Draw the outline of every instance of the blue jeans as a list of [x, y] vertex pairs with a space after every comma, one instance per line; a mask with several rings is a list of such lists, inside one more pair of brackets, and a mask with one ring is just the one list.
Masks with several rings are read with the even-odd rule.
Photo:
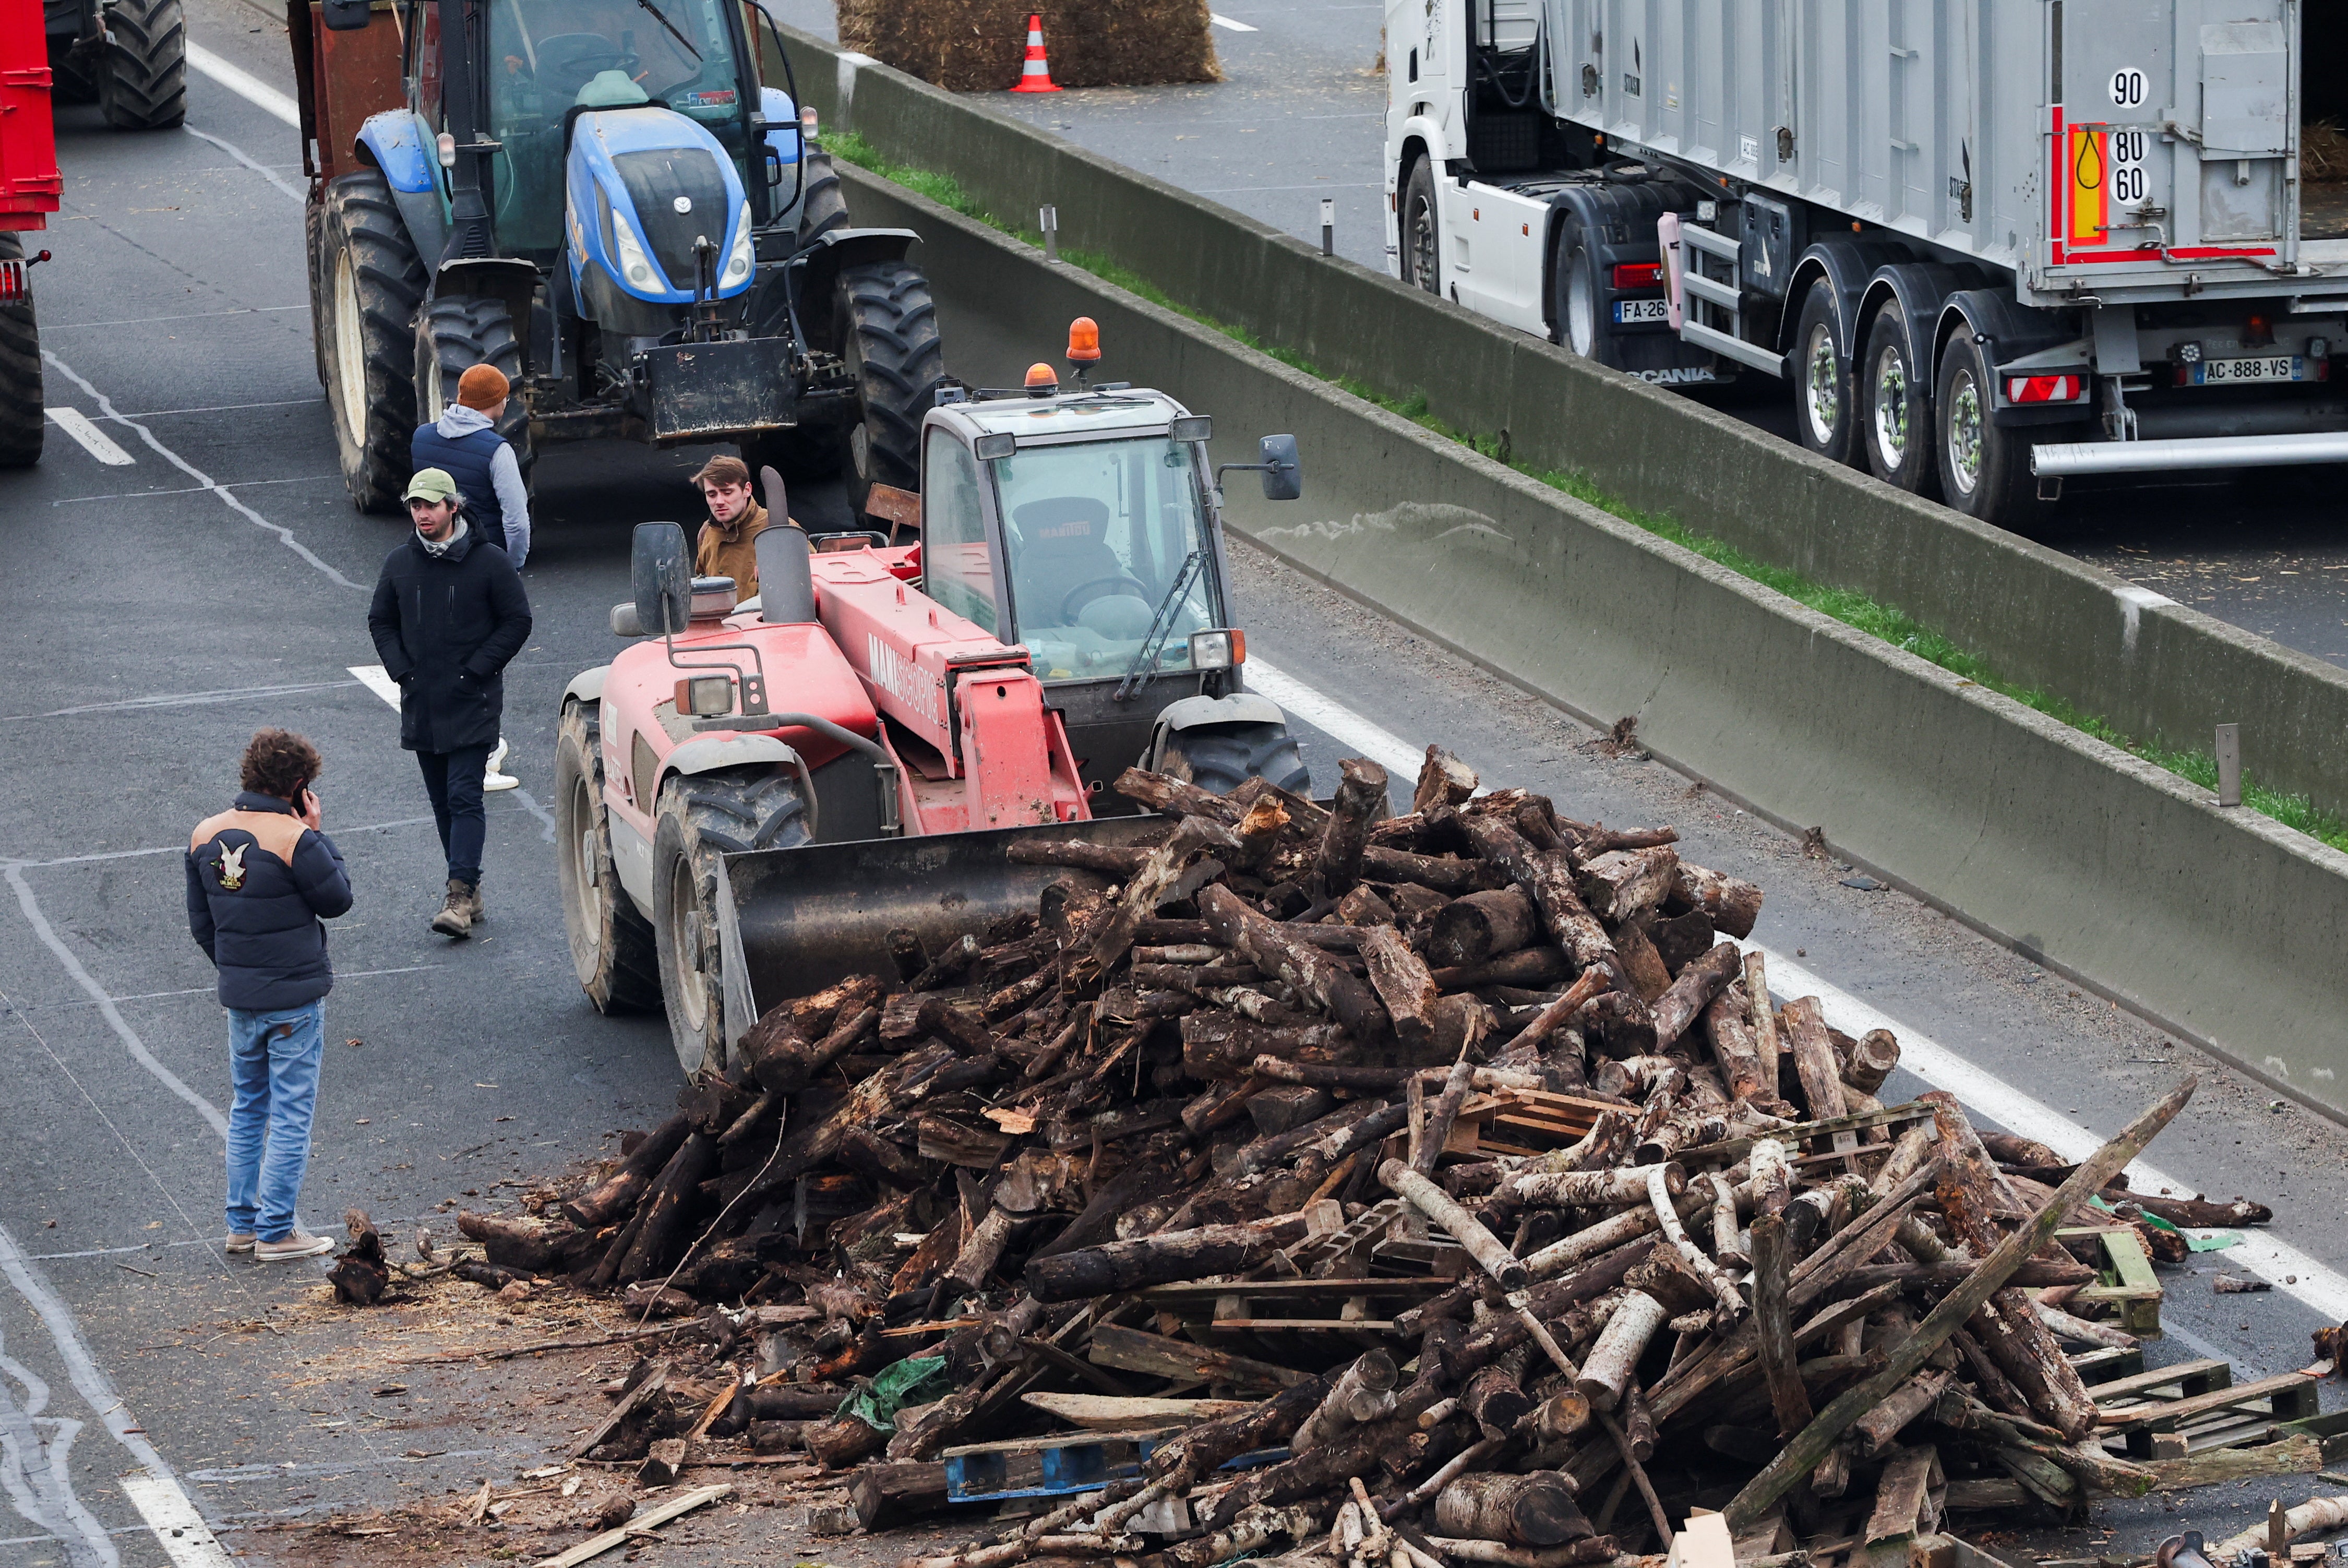
[[294, 1230], [296, 1202], [306, 1168], [323, 1048], [323, 998], [301, 1007], [272, 1011], [229, 1010], [234, 1099], [228, 1118], [226, 1222], [231, 1233], [252, 1233], [263, 1241], [280, 1241]]

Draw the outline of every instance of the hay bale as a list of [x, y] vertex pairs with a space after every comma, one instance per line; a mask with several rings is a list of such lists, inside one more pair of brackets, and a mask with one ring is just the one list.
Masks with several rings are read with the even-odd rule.
[[1211, 37], [1208, 0], [1065, 0], [1035, 6], [1027, 0], [838, 0], [839, 28], [841, 44], [952, 91], [1005, 91], [1020, 78], [1028, 15], [1042, 15], [1054, 81], [1065, 88], [1151, 85], [1221, 79]]
[[2327, 120], [2313, 120], [2302, 125], [2302, 173], [2304, 180], [2327, 182], [2348, 180], [2348, 135], [2338, 123]]

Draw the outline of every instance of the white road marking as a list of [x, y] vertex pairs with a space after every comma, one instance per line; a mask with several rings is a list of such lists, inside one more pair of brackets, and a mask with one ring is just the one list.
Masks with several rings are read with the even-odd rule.
[[[1949, 1049], [1928, 1036], [1830, 984], [1787, 954], [1748, 942], [1746, 948], [1765, 954], [1773, 990], [1789, 995], [1816, 995], [1828, 1023], [1856, 1037], [1877, 1026], [1891, 1030], [1900, 1044], [1900, 1066], [2016, 1134], [2044, 1143], [2069, 1161], [2083, 1161], [2106, 1140]], [[1339, 743], [1348, 753], [1376, 761], [1394, 774], [1415, 779], [1425, 751], [1251, 655], [1243, 668], [1247, 685]], [[2257, 1274], [2333, 1323], [2348, 1321], [2348, 1277], [2266, 1230], [2250, 1229], [2224, 1254], [2229, 1267]], [[2139, 1160], [2127, 1168], [2131, 1188], [2156, 1194], [2164, 1189], [2190, 1194], [2195, 1186]]]
[[283, 193], [297, 201], [304, 200], [303, 191], [273, 169], [255, 159], [235, 145], [220, 137], [183, 124], [181, 129], [191, 135], [224, 151], [241, 165], [259, 174]]
[[100, 430], [80, 411], [68, 406], [57, 406], [46, 408], [47, 417], [101, 464], [111, 466], [132, 466], [136, 459]]
[[301, 120], [299, 107], [294, 98], [191, 40], [186, 46], [186, 62], [189, 67], [291, 127], [299, 128]]
[[0, 1226], [0, 1272], [39, 1317], [79, 1397], [140, 1468], [118, 1478], [122, 1489], [147, 1523], [175, 1568], [233, 1568], [232, 1561], [210, 1531], [165, 1460], [145, 1437], [140, 1425], [90, 1353], [68, 1308], [5, 1228]]
[[160, 441], [148, 428], [118, 412], [109, 399], [53, 352], [44, 348], [41, 359], [76, 384], [98, 407], [103, 417], [139, 433], [148, 447], [207, 490], [217, 495], [232, 511], [276, 537], [293, 552], [339, 585], [360, 593], [370, 590], [347, 577], [301, 542], [290, 529], [270, 521]]
[[1245, 33], [1253, 33], [1259, 31], [1256, 26], [1238, 21], [1220, 14], [1210, 13], [1210, 20], [1212, 24], [1235, 32]]
[[385, 667], [379, 665], [348, 666], [348, 672], [368, 689], [396, 711], [400, 707], [401, 695], [397, 684], [392, 680]]

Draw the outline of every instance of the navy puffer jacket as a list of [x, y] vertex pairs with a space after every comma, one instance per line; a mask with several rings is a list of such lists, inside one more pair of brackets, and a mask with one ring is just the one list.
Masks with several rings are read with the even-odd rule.
[[352, 907], [353, 893], [341, 855], [328, 837], [301, 821], [286, 800], [248, 790], [238, 795], [233, 809], [208, 819], [195, 829], [186, 860], [186, 901], [191, 934], [217, 967], [219, 1001], [232, 1009], [271, 1013], [304, 1006], [325, 995], [333, 984], [323, 918], [337, 917]]

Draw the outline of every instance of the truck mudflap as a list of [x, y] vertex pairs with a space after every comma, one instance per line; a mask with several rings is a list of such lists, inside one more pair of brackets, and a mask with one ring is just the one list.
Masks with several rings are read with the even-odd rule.
[[851, 973], [888, 973], [886, 934], [899, 926], [913, 931], [932, 954], [1017, 909], [1033, 909], [1046, 885], [1066, 878], [1112, 880], [1065, 866], [1014, 863], [1007, 853], [1013, 842], [1040, 840], [1129, 846], [1168, 825], [1162, 817], [1144, 816], [758, 851], [725, 855], [716, 892], [729, 1047], [774, 1002], [817, 990]]

